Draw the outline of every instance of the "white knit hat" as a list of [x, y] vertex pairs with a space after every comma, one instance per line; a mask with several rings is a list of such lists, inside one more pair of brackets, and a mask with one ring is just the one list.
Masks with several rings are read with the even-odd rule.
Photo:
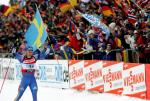
[[94, 35], [94, 30], [89, 30], [87, 34], [89, 35], [93, 33]]
[[116, 23], [113, 22], [109, 24], [109, 28], [112, 29], [114, 29], [116, 27]]

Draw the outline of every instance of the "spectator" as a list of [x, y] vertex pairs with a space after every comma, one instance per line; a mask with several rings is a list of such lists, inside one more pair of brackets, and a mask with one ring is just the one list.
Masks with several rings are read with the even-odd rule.
[[74, 59], [74, 55], [75, 53], [69, 45], [69, 41], [70, 42], [68, 38], [66, 40], [65, 38], [65, 43], [62, 47], [61, 45], [61, 51], [60, 52], [62, 59]]
[[[20, 54], [24, 54], [24, 48], [26, 47], [26, 43], [24, 43], [24, 35], [33, 19], [36, 8], [35, 4], [37, 4], [44, 23], [47, 24], [47, 30], [49, 38], [49, 43], [48, 43], [33, 53], [40, 59], [50, 59], [54, 58], [54, 55], [61, 55], [63, 59], [66, 59], [63, 53], [63, 50], [68, 51], [67, 55], [69, 59], [73, 59], [76, 52], [85, 51], [84, 57], [88, 59], [92, 59], [93, 54], [100, 55], [94, 59], [98, 59], [111, 60], [116, 60], [116, 56], [114, 51], [117, 49], [124, 50], [122, 49], [127, 49], [133, 52], [135, 54], [130, 57], [137, 60], [138, 56], [141, 59], [131, 62], [140, 62], [144, 63], [149, 61], [143, 61], [142, 62], [143, 58], [148, 58], [149, 42], [149, 38], [145, 36], [147, 36], [150, 29], [150, 16], [149, 18], [150, 11], [147, 5], [149, 1], [144, 5], [139, 4], [143, 10], [142, 12], [134, 3], [130, 3], [130, 5], [124, 0], [119, 5], [113, 0], [102, 0], [102, 2], [95, 0], [91, 0], [85, 3], [80, 0], [78, 0], [78, 5], [64, 13], [60, 9], [60, 5], [69, 1], [67, 0], [26, 0], [24, 7], [20, 7], [12, 13], [8, 14], [8, 16], [4, 16], [3, 4], [0, 10], [0, 52], [8, 53], [13, 50], [13, 54], [16, 50]], [[87, 20], [82, 17], [77, 11], [80, 11], [81, 13], [85, 13], [96, 16], [100, 19], [102, 23], [107, 25], [110, 31], [110, 36], [108, 37], [107, 33], [103, 30], [90, 24]], [[111, 14], [106, 14], [103, 8], [107, 6], [110, 10]], [[21, 3], [16, 0], [12, 0], [12, 5]], [[68, 37], [70, 42], [66, 41], [66, 37]]]
[[106, 49], [103, 53], [103, 60], [112, 60], [110, 61], [114, 60], [115, 62], [116, 58], [116, 54], [115, 51], [112, 51], [111, 44], [107, 44]]

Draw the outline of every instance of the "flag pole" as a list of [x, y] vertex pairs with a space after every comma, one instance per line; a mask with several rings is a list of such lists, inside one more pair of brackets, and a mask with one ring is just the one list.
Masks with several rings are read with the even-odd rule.
[[134, 1], [136, 0], [131, 0], [144, 14], [146, 12]]
[[[56, 53], [52, 46], [50, 44], [50, 46], [54, 53], [54, 56], [56, 56]], [[50, 38], [47, 32], [47, 37], [49, 42], [50, 40]], [[35, 4], [37, 11], [38, 9], [38, 7], [36, 3]], [[58, 64], [59, 66], [59, 62], [58, 59], [56, 59]], [[49, 10], [49, 9], [48, 8], [48, 10]], [[47, 29], [47, 28], [46, 27], [46, 29]]]
[[[50, 45], [51, 49], [53, 50], [54, 56], [55, 57], [56, 55], [56, 53], [53, 47]], [[57, 63], [57, 64], [60, 68], [60, 64], [58, 58], [56, 58]], [[47, 38], [50, 43], [50, 38], [47, 32]], [[39, 7], [38, 7], [36, 3], [35, 4], [37, 11]], [[43, 21], [44, 27], [45, 25]], [[50, 11], [49, 8], [48, 10]], [[46, 28], [47, 30], [47, 25]], [[40, 11], [39, 12], [40, 14]], [[42, 17], [41, 18], [42, 20]], [[54, 59], [55, 59], [55, 58], [54, 58]]]
[[[53, 47], [51, 44], [50, 47], [51, 47], [51, 49], [53, 50], [53, 53], [54, 53], [54, 59], [56, 59], [58, 66], [60, 66], [60, 64], [58, 59], [58, 57], [56, 57], [56, 53]], [[50, 42], [51, 41], [49, 36], [47, 32], [47, 37], [49, 42], [48, 42], [50, 44]], [[48, 13], [50, 13], [51, 9], [50, 9], [50, 5], [48, 4]], [[51, 17], [51, 21], [52, 21], [52, 17]], [[53, 27], [53, 24], [52, 24], [52, 27]], [[51, 15], [52, 16], [52, 15]], [[47, 29], [47, 28], [46, 28]], [[51, 30], [51, 29], [50, 29]]]

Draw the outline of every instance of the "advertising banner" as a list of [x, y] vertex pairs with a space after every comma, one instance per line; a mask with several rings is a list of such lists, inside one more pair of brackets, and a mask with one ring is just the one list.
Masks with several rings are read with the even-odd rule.
[[145, 65], [146, 67], [145, 71], [146, 75], [146, 94], [147, 98], [145, 99], [150, 100], [150, 64], [147, 64]]
[[84, 73], [86, 82], [85, 83], [85, 89], [88, 90], [93, 91], [104, 92], [104, 85], [102, 73], [102, 62], [97, 60], [91, 60], [93, 61], [89, 60], [85, 60], [84, 67]]
[[145, 76], [145, 65], [143, 64], [127, 63], [124, 64], [123, 79], [124, 82], [123, 87], [123, 93], [121, 94], [129, 96], [134, 97], [145, 99], [146, 97], [146, 91]]
[[[6, 79], [8, 79], [8, 80], [14, 80], [15, 79], [15, 63], [18, 62], [16, 59], [0, 58], [0, 79], [4, 79], [5, 76], [6, 75], [6, 72], [7, 72], [7, 76], [6, 76]], [[7, 71], [8, 71], [8, 72]]]
[[15, 80], [21, 80], [22, 76], [21, 70], [22, 66], [21, 68], [21, 64], [17, 59], [15, 62]]
[[85, 88], [85, 79], [83, 70], [84, 68], [84, 61], [76, 60], [70, 60], [69, 63], [69, 71], [70, 83], [70, 87], [78, 90], [84, 90]]
[[112, 61], [103, 61], [103, 70], [102, 74], [103, 72], [104, 87], [104, 92], [109, 93], [118, 94], [122, 94], [123, 88], [123, 80], [122, 76], [123, 68], [123, 64], [122, 62], [120, 63]]
[[[68, 61], [66, 60], [38, 60], [36, 64], [37, 68], [38, 68], [39, 72], [35, 73], [35, 76], [40, 85], [45, 86], [55, 87], [60, 88], [69, 88], [69, 76], [68, 65]], [[8, 71], [6, 78], [6, 79], [11, 80], [21, 80], [22, 76], [21, 69], [21, 65], [19, 61], [15, 59], [1, 58], [0, 59], [0, 79], [4, 79], [4, 77], [6, 73], [7, 69]], [[9, 70], [8, 68], [9, 66]]]
[[43, 86], [57, 87], [60, 88], [69, 88], [69, 84], [68, 69], [68, 61], [66, 60], [38, 60], [36, 66], [37, 64], [37, 66], [39, 70], [39, 74], [38, 72], [37, 78]]
[[[137, 98], [150, 100], [150, 64], [127, 63], [126, 63], [114, 61], [110, 61], [88, 60], [39, 60], [36, 62], [36, 66], [39, 71], [35, 73], [35, 76], [39, 85], [59, 88], [72, 88], [78, 90], [84, 90], [100, 92], [109, 93], [128, 96]], [[4, 79], [7, 71], [8, 71], [6, 78], [6, 80], [15, 81], [16, 79], [17, 83], [22, 77], [21, 69], [21, 65], [19, 61], [15, 59], [5, 58], [0, 58], [0, 79]]]

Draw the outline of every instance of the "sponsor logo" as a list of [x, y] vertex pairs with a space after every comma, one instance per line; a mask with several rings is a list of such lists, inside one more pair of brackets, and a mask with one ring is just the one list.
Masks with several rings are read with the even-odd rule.
[[73, 79], [74, 80], [74, 84], [78, 83], [76, 82], [76, 78], [81, 77], [79, 76], [83, 76], [83, 68], [78, 69], [76, 70], [74, 66], [73, 69], [73, 70], [70, 74], [70, 79]]
[[116, 81], [122, 79], [122, 71], [111, 72], [111, 69], [109, 69], [108, 72], [108, 74], [103, 75], [104, 84], [105, 83], [109, 83], [110, 84], [110, 88], [112, 88], [112, 81]]
[[86, 74], [85, 73], [85, 77], [86, 81], [90, 81], [91, 83], [92, 86], [93, 84], [93, 79], [95, 79], [101, 77], [102, 77], [102, 70], [101, 69], [93, 70], [92, 69], [92, 68], [90, 68], [90, 72]]
[[131, 87], [131, 91], [134, 91], [134, 86], [132, 85], [140, 84], [138, 83], [144, 82], [145, 79], [144, 74], [144, 73], [133, 74], [133, 72], [132, 71], [128, 72], [130, 73], [129, 76], [124, 78], [124, 86], [130, 86]]

